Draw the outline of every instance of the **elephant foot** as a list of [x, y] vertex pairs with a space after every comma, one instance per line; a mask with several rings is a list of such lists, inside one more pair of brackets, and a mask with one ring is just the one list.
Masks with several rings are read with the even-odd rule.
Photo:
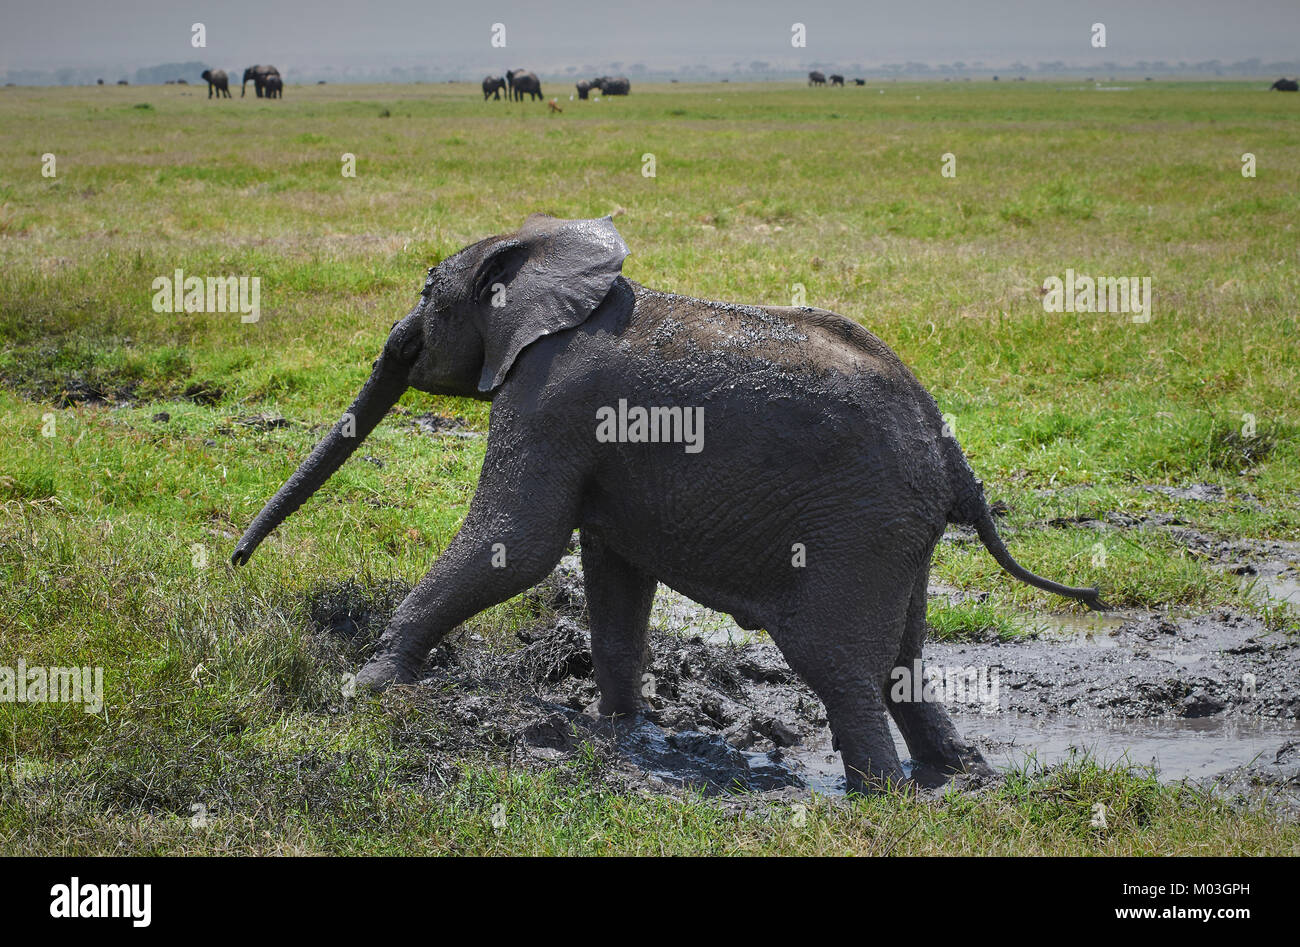
[[381, 654], [373, 657], [358, 672], [355, 682], [358, 687], [368, 689], [375, 692], [379, 692], [394, 684], [413, 684], [418, 678], [418, 668], [396, 656], [391, 654]]

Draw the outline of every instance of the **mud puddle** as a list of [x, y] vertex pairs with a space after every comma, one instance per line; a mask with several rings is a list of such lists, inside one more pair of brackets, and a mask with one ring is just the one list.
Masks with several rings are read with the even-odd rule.
[[[517, 646], [494, 646], [462, 632], [432, 652], [421, 682], [410, 692], [419, 703], [419, 739], [431, 757], [430, 768], [452, 773], [457, 762], [475, 757], [539, 768], [598, 762], [600, 778], [628, 791], [680, 792], [684, 787], [714, 794], [742, 791], [780, 796], [844, 792], [843, 773], [821, 702], [793, 675], [770, 640], [661, 587], [653, 613], [645, 715], [618, 723], [599, 718], [579, 556], [569, 555], [532, 594], [543, 618], [519, 633]], [[1295, 642], [1246, 615], [1220, 610], [1197, 615], [1145, 611], [1097, 616], [1048, 616], [1038, 619], [1038, 636], [999, 642], [930, 643], [926, 666], [975, 675], [985, 687], [978, 701], [970, 694], [943, 694], [958, 728], [997, 767], [1058, 763], [1083, 750], [1101, 762], [1156, 766], [1161, 780], [1213, 780], [1237, 787], [1281, 786], [1300, 803], [1300, 755], [1285, 748], [1300, 744], [1300, 653]], [[319, 592], [310, 610], [315, 627], [363, 649], [385, 624], [401, 590], [377, 589], [374, 603], [350, 585]], [[940, 786], [942, 778], [904, 765], [922, 786]]]
[[1284, 743], [1300, 739], [1300, 723], [1294, 720], [1242, 719], [1217, 717], [1141, 720], [1096, 720], [1074, 717], [1033, 717], [1011, 713], [974, 721], [968, 717], [960, 724], [965, 736], [977, 744], [990, 764], [998, 768], [1019, 766], [1031, 760], [1048, 766], [1068, 760], [1077, 753], [1086, 753], [1102, 765], [1154, 766], [1163, 781], [1204, 778], [1222, 774], [1274, 754]]

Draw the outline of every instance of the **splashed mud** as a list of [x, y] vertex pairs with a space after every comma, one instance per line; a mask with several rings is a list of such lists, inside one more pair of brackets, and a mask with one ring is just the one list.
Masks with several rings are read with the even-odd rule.
[[[630, 720], [599, 719], [580, 560], [571, 553], [530, 597], [543, 618], [519, 633], [518, 647], [493, 648], [476, 636], [455, 636], [432, 653], [422, 681], [410, 691], [440, 737], [421, 727], [422, 741], [445, 761], [495, 753], [518, 765], [544, 767], [581, 759], [598, 762], [603, 778], [631, 790], [733, 792], [791, 795], [844, 793], [844, 779], [822, 704], [791, 671], [767, 636], [741, 630], [734, 622], [661, 587], [653, 612], [646, 714]], [[1147, 611], [1100, 615], [1044, 615], [1024, 620], [1036, 635], [1002, 642], [932, 642], [927, 648], [927, 666], [983, 673], [984, 693], [945, 696], [958, 727], [996, 767], [1058, 763], [1081, 751], [1103, 762], [1155, 767], [1163, 780], [1200, 780], [1237, 796], [1256, 790], [1293, 795], [1300, 812], [1300, 778], [1272, 762], [1284, 746], [1300, 742], [1300, 656], [1295, 639], [1272, 633], [1250, 616], [1219, 610], [1201, 615]], [[350, 586], [323, 591], [310, 609], [315, 627], [353, 642], [373, 640], [401, 593], [386, 587], [375, 605]], [[904, 767], [922, 787], [941, 787], [944, 778], [915, 768], [908, 761]]]

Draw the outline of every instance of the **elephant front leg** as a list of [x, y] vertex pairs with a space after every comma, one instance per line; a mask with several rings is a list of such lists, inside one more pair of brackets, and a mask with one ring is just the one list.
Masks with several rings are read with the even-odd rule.
[[455, 627], [480, 612], [524, 592], [546, 578], [563, 554], [577, 517], [576, 494], [557, 478], [517, 462], [526, 452], [512, 453], [507, 461], [500, 460], [490, 444], [480, 482], [464, 524], [428, 574], [403, 601], [380, 640], [377, 651], [358, 674], [357, 683], [374, 688], [414, 681], [430, 649]]
[[617, 554], [603, 541], [588, 532], [582, 532], [581, 549], [591, 633], [592, 655], [596, 678], [601, 695], [599, 710], [603, 716], [635, 714], [642, 706], [643, 674], [648, 656], [648, 620], [657, 584], [656, 579]]
[[468, 521], [425, 577], [399, 606], [375, 653], [358, 674], [356, 683], [379, 689], [392, 683], [410, 683], [415, 681], [429, 651], [458, 625], [485, 609], [522, 593], [546, 578], [562, 556], [570, 531], [569, 524], [538, 530], [512, 528], [493, 530]]

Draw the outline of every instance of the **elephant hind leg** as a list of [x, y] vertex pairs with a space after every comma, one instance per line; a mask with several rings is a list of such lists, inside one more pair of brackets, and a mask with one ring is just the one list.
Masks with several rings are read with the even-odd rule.
[[[836, 745], [841, 754], [849, 791], [862, 794], [906, 785], [908, 781], [900, 762], [888, 721], [884, 686], [904, 620], [905, 602], [894, 608], [883, 608], [862, 616], [801, 615], [798, 626], [772, 632], [791, 669], [811, 687], [825, 706]], [[881, 639], [896, 646], [881, 650]]]
[[605, 716], [635, 714], [642, 706], [643, 675], [648, 657], [648, 621], [657, 585], [656, 579], [617, 554], [595, 535], [585, 531], [581, 534], [581, 551], [590, 623], [593, 664], [601, 696], [599, 710]]
[[[921, 570], [913, 588], [900, 649], [886, 694], [888, 707], [914, 759], [943, 773], [969, 772], [988, 775], [994, 773], [976, 747], [962, 738], [942, 703], [924, 700], [921, 657], [925, 638], [928, 577], [928, 565]], [[896, 686], [905, 681], [911, 685], [906, 687]]]

